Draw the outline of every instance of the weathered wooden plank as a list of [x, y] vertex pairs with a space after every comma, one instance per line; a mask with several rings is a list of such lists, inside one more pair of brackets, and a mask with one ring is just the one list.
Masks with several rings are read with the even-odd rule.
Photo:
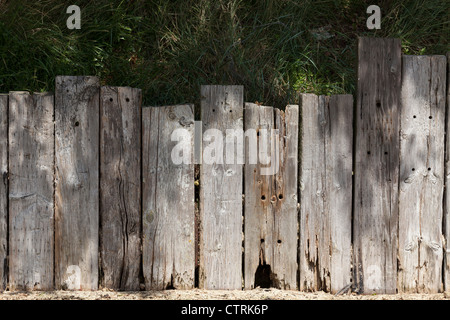
[[53, 290], [53, 275], [54, 203], [53, 199], [54, 193], [54, 126], [53, 122], [54, 102], [54, 95], [47, 93], [31, 95], [27, 92], [11, 92], [9, 96], [9, 286], [11, 291], [20, 290]]
[[359, 38], [358, 47], [359, 62], [358, 67], [358, 79], [356, 125], [356, 136], [354, 214], [354, 283], [358, 292], [367, 294], [374, 293], [396, 293], [397, 280], [398, 206], [399, 148], [399, 128], [401, 77], [401, 44], [399, 39]]
[[55, 114], [55, 159], [56, 165], [55, 188], [55, 285], [57, 289], [82, 290], [94, 290], [98, 288], [99, 201], [99, 81], [97, 77], [57, 76], [56, 81]]
[[0, 174], [2, 175], [2, 179], [0, 183], [0, 291], [5, 290], [7, 283], [7, 267], [8, 245], [7, 247], [8, 226], [7, 222], [8, 218], [8, 199], [7, 201], [8, 193], [8, 94], [1, 94], [0, 97]]
[[[444, 277], [444, 289], [449, 292], [450, 288], [450, 222], [450, 151], [450, 135], [446, 133], [446, 139], [445, 168], [444, 211], [444, 224], [445, 228], [444, 232], [445, 240], [445, 248]], [[449, 112], [450, 104], [450, 51], [447, 54], [447, 86], [446, 123], [446, 130], [449, 130], [450, 126], [450, 116]]]
[[102, 87], [100, 93], [100, 219], [101, 223], [100, 244], [102, 276], [102, 286], [106, 288], [131, 291], [139, 290], [139, 278], [141, 255], [141, 139], [141, 107], [142, 97], [140, 89], [125, 87]]
[[302, 94], [301, 99], [301, 117], [302, 121], [300, 137], [300, 147], [301, 151], [300, 162], [300, 233], [299, 261], [300, 277], [299, 287], [301, 291], [308, 291], [329, 290], [329, 259], [323, 256], [323, 252], [328, 248], [330, 236], [329, 222], [326, 216], [324, 199], [326, 192], [325, 133], [326, 127], [326, 120], [324, 100], [313, 94]]
[[300, 291], [314, 291], [323, 290], [335, 293], [350, 283], [351, 273], [351, 235], [352, 159], [353, 135], [352, 121], [353, 117], [353, 101], [351, 95], [342, 95], [329, 97], [304, 94], [301, 100], [302, 126], [300, 143], [301, 147], [300, 168], [300, 246], [299, 250], [300, 264]]
[[400, 155], [399, 231], [398, 289], [402, 292], [414, 292], [437, 293], [442, 289], [442, 270], [443, 250], [442, 235], [444, 172], [445, 98], [446, 56], [403, 56], [402, 73], [402, 88], [401, 97], [402, 101]]
[[[252, 103], [245, 103], [245, 122], [244, 126], [248, 136], [246, 152], [246, 164], [244, 170], [245, 189], [244, 224], [244, 289], [252, 289], [258, 286], [267, 287], [276, 285], [266, 277], [273, 277], [272, 272], [267, 268], [273, 268], [272, 258], [274, 238], [273, 229], [274, 220], [271, 201], [272, 191], [272, 177], [268, 175], [262, 175], [260, 167], [270, 165], [270, 155], [272, 151], [270, 142], [271, 132], [274, 128], [274, 112], [273, 107], [260, 106]], [[256, 162], [260, 157], [264, 157], [263, 161], [266, 165]], [[259, 147], [259, 154], [257, 149], [253, 146]]]
[[280, 154], [278, 167], [274, 168], [278, 171], [275, 177], [275, 186], [274, 190], [277, 197], [277, 202], [274, 213], [276, 218], [274, 228], [278, 231], [274, 251], [274, 269], [275, 279], [279, 278], [280, 287], [287, 289], [294, 290], [298, 289], [297, 281], [298, 267], [297, 258], [298, 246], [298, 230], [299, 226], [298, 215], [298, 154], [299, 116], [299, 105], [287, 105], [284, 112], [275, 108], [275, 129], [279, 129], [279, 150]]
[[233, 150], [226, 155], [226, 149], [231, 147], [231, 143], [224, 147], [225, 134], [227, 130], [243, 131], [243, 86], [201, 86], [201, 115], [203, 123], [203, 161], [200, 174], [200, 222], [201, 226], [200, 247], [199, 286], [206, 289], [242, 289], [242, 216], [243, 166], [239, 160], [239, 155], [243, 155], [243, 145], [235, 143]]
[[145, 280], [146, 290], [161, 290], [169, 288], [184, 289], [193, 288], [195, 283], [195, 259], [194, 194], [194, 160], [193, 156], [194, 120], [193, 105], [180, 105], [164, 107], [148, 107], [143, 109], [143, 229], [143, 271]]
[[[298, 106], [291, 105], [286, 107], [286, 113], [278, 109], [246, 103], [245, 108], [245, 128], [248, 139], [248, 152], [253, 154], [246, 154], [245, 177], [245, 222], [244, 261], [245, 289], [252, 289], [258, 286], [265, 287], [275, 287], [285, 289], [297, 289], [297, 230], [298, 226], [297, 211], [298, 123], [299, 118]], [[257, 148], [251, 148], [258, 145], [259, 149], [259, 162], [255, 161], [258, 157]]]
[[327, 123], [325, 141], [326, 183], [326, 189], [327, 193], [325, 199], [327, 212], [329, 216], [330, 224], [330, 268], [331, 292], [336, 293], [351, 283], [351, 257], [352, 193], [353, 137], [353, 95], [334, 95], [329, 98], [329, 102], [326, 107]]

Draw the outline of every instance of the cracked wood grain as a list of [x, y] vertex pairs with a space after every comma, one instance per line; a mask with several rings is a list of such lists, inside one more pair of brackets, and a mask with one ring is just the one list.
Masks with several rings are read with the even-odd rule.
[[445, 178], [444, 211], [444, 222], [445, 228], [444, 232], [445, 238], [446, 243], [444, 243], [445, 252], [444, 269], [443, 271], [444, 275], [444, 289], [449, 292], [450, 288], [450, 243], [449, 245], [450, 239], [450, 152], [450, 136], [448, 133], [450, 126], [450, 116], [449, 112], [450, 104], [450, 51], [447, 54], [447, 86], [446, 109], [446, 129], [447, 131], [445, 145], [446, 143], [445, 166]]
[[2, 176], [0, 184], [0, 291], [5, 290], [7, 283], [7, 261], [8, 253], [7, 238], [8, 234], [7, 230], [8, 226], [7, 222], [8, 216], [8, 203], [7, 199], [8, 195], [8, 94], [0, 94], [0, 173]]
[[141, 255], [141, 139], [141, 107], [142, 95], [140, 89], [125, 87], [101, 87], [100, 94], [100, 213], [101, 228], [100, 239], [101, 265], [103, 277], [102, 282], [103, 287], [118, 290], [139, 291], [139, 278]]

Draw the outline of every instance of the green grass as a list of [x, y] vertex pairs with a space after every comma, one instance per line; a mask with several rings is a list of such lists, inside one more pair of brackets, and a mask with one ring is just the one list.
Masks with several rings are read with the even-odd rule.
[[[245, 86], [245, 99], [279, 107], [295, 101], [296, 91], [322, 94], [354, 93], [356, 84], [356, 45], [358, 36], [397, 37], [402, 39], [404, 54], [444, 54], [449, 51], [450, 25], [450, 1], [436, 0], [386, 0], [382, 1], [306, 0], [302, 1], [284, 0], [200, 0], [106, 1], [0, 0], [0, 93], [12, 90], [53, 91], [55, 75], [98, 75], [103, 84], [131, 86], [143, 89], [145, 105], [175, 104], [199, 101], [199, 89], [201, 84], [241, 84]], [[382, 12], [381, 30], [366, 30], [366, 7], [371, 4], [379, 4]], [[80, 5], [82, 13], [82, 30], [68, 30], [66, 26], [66, 8], [72, 4]], [[320, 28], [331, 37], [319, 40], [314, 32]]]

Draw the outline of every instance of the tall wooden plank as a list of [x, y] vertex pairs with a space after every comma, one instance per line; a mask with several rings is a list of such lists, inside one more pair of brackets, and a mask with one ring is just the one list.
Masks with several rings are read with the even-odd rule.
[[238, 156], [243, 154], [243, 144], [236, 143], [233, 152], [226, 155], [226, 149], [232, 145], [225, 146], [225, 136], [227, 130], [243, 131], [243, 86], [201, 86], [201, 114], [203, 125], [203, 160], [200, 173], [200, 223], [201, 227], [200, 240], [200, 251], [199, 284], [202, 289], [242, 289], [242, 215], [243, 165]]
[[397, 282], [398, 209], [399, 143], [399, 128], [401, 77], [401, 44], [399, 39], [359, 38], [358, 47], [359, 62], [358, 67], [358, 82], [356, 116], [356, 136], [354, 212], [354, 262], [353, 266], [355, 290], [361, 293], [395, 293]]
[[444, 174], [445, 96], [446, 56], [403, 56], [402, 75], [402, 99], [400, 159], [399, 227], [399, 270], [398, 287], [400, 292], [413, 292], [436, 293], [442, 289], [442, 273], [443, 251], [442, 234]]
[[330, 270], [331, 292], [336, 293], [351, 283], [351, 260], [352, 192], [353, 146], [353, 95], [334, 95], [329, 98], [326, 110], [327, 122], [325, 141], [326, 187], [327, 193], [325, 197], [326, 206], [330, 222]]
[[276, 217], [274, 225], [276, 245], [273, 242], [274, 283], [280, 283], [277, 287], [293, 290], [297, 290], [297, 282], [298, 266], [297, 259], [298, 229], [299, 225], [298, 220], [298, 144], [299, 122], [299, 105], [287, 105], [284, 112], [279, 109], [275, 109], [275, 129], [278, 130], [279, 138], [279, 159], [276, 159], [276, 163], [274, 168], [276, 173], [274, 179], [275, 186], [273, 190], [276, 197], [276, 203], [274, 207], [274, 216]]
[[[445, 228], [444, 232], [445, 240], [445, 247], [444, 278], [444, 287], [445, 291], [450, 291], [450, 225], [450, 151], [450, 135], [447, 133], [445, 144], [446, 142], [445, 165], [445, 183], [444, 206], [444, 224]], [[449, 130], [450, 126], [450, 116], [449, 112], [450, 104], [450, 51], [447, 54], [447, 92], [446, 115], [446, 130]]]
[[143, 272], [145, 280], [146, 290], [181, 289], [190, 289], [194, 287], [195, 281], [195, 244], [194, 207], [195, 203], [193, 143], [194, 139], [194, 120], [193, 105], [180, 105], [163, 107], [147, 107], [143, 109], [143, 240]]
[[53, 290], [53, 275], [54, 203], [54, 126], [53, 122], [54, 102], [53, 94], [44, 93], [31, 95], [27, 92], [11, 92], [9, 98], [9, 263], [9, 286], [11, 291], [20, 290]]
[[100, 243], [102, 278], [102, 286], [111, 289], [133, 291], [139, 290], [139, 278], [141, 255], [141, 145], [141, 103], [142, 99], [141, 90], [127, 87], [102, 87], [100, 93], [100, 218], [101, 226]]
[[0, 97], [0, 174], [2, 175], [2, 179], [0, 183], [0, 291], [5, 290], [7, 283], [7, 267], [8, 245], [7, 247], [8, 226], [7, 222], [8, 218], [8, 203], [7, 199], [8, 195], [8, 94], [1, 94]]
[[[297, 205], [297, 178], [298, 136], [298, 106], [287, 106], [285, 112], [279, 110], [250, 103], [245, 103], [245, 127], [248, 147], [246, 152], [254, 154], [246, 154], [245, 177], [245, 222], [244, 262], [245, 288], [252, 289], [258, 286], [268, 286], [286, 289], [296, 289], [297, 273], [297, 231], [298, 224]], [[258, 150], [251, 147], [258, 145]], [[250, 161], [252, 156], [254, 160]]]
[[[268, 281], [262, 276], [273, 277], [271, 271], [266, 268], [273, 268], [273, 252], [274, 238], [273, 230], [274, 218], [271, 200], [272, 194], [272, 176], [261, 174], [261, 167], [270, 166], [270, 154], [275, 151], [271, 149], [271, 131], [274, 130], [274, 112], [273, 107], [260, 106], [252, 103], [245, 103], [245, 121], [244, 128], [248, 134], [245, 147], [246, 157], [244, 172], [245, 187], [244, 226], [244, 289], [252, 289], [258, 286], [268, 287], [276, 285], [272, 281]], [[265, 164], [258, 163], [262, 160]], [[266, 283], [261, 283], [265, 280]]]
[[308, 291], [329, 290], [329, 259], [323, 256], [323, 252], [328, 248], [330, 238], [328, 222], [326, 216], [324, 198], [326, 194], [326, 184], [325, 141], [326, 120], [324, 100], [313, 94], [301, 94], [301, 116], [302, 122], [301, 126], [300, 143], [301, 149], [299, 181], [300, 187], [300, 237], [299, 258], [300, 280], [299, 287], [301, 291]]
[[56, 81], [55, 108], [55, 157], [56, 161], [55, 190], [55, 285], [57, 289], [82, 290], [96, 290], [98, 285], [99, 211], [99, 81], [97, 77], [68, 76], [57, 76]]
[[300, 266], [300, 291], [314, 291], [323, 290], [335, 293], [350, 284], [351, 272], [351, 236], [352, 160], [353, 136], [352, 122], [353, 116], [353, 100], [351, 95], [342, 95], [329, 97], [310, 94], [303, 94], [301, 101], [302, 126], [300, 143], [301, 147], [300, 168], [300, 246], [299, 250]]

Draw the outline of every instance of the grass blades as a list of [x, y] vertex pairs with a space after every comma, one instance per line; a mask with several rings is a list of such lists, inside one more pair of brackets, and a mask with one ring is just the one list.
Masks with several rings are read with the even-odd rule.
[[256, 101], [282, 108], [288, 103], [295, 102], [298, 91], [320, 94], [354, 93], [356, 81], [356, 45], [358, 36], [397, 37], [402, 39], [404, 54], [445, 54], [449, 49], [450, 21], [450, 2], [422, 0], [386, 0], [378, 2], [382, 15], [381, 30], [366, 29], [367, 8], [373, 1], [339, 0], [216, 0], [151, 0], [120, 1], [116, 0], [76, 1], [81, 10], [81, 30], [68, 30], [66, 26], [66, 9], [74, 1], [53, 1], [0, 0], [0, 93], [12, 90], [53, 91], [55, 75], [98, 75], [103, 84], [133, 86], [143, 89], [145, 105], [177, 104], [198, 101], [200, 84], [241, 84], [245, 86], [245, 101]]

